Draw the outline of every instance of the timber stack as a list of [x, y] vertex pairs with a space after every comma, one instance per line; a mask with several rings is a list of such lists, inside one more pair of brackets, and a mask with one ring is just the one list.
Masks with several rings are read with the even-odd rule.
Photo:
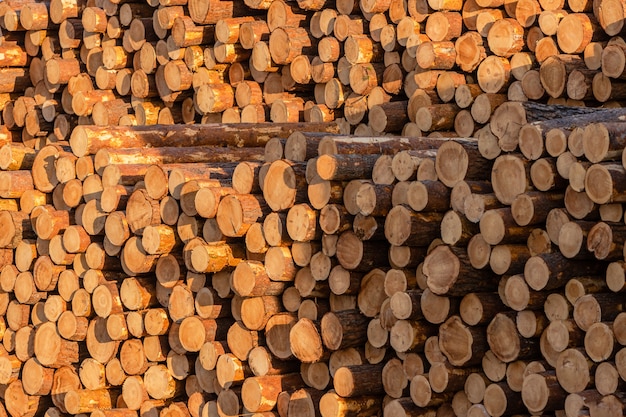
[[621, 36], [625, 10], [616, 0], [552, 2], [545, 0], [398, 0], [272, 1], [176, 0], [148, 1], [6, 0], [0, 4], [0, 109], [0, 337], [0, 416], [193, 417], [253, 415], [259, 417], [422, 416], [495, 417], [520, 415], [622, 417], [626, 398], [626, 281], [624, 203], [626, 199], [626, 111], [613, 106], [623, 100], [626, 44]]
[[[76, 126], [68, 142], [55, 142], [36, 150], [9, 142], [0, 150], [2, 206], [0, 213], [2, 267], [0, 271], [2, 415], [15, 417], [80, 415], [144, 417], [179, 415], [195, 417], [251, 415], [267, 417], [408, 416], [622, 416], [626, 396], [626, 316], [623, 293], [626, 287], [623, 213], [625, 164], [622, 122], [597, 122], [619, 118], [620, 109], [570, 110], [566, 107], [513, 103], [511, 108], [532, 121], [540, 110], [579, 111], [577, 115], [525, 123], [522, 128], [538, 136], [540, 146], [529, 153], [528, 140], [519, 142], [520, 150], [486, 158], [477, 138], [356, 137], [339, 134], [337, 124], [203, 125], [143, 126], [122, 127]], [[565, 150], [556, 157], [551, 137], [565, 136]]]

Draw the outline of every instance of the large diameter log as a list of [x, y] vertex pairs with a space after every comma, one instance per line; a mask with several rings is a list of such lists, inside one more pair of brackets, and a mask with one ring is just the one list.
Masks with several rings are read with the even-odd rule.
[[271, 137], [282, 137], [286, 138], [295, 131], [324, 131], [330, 133], [339, 133], [338, 127], [335, 123], [307, 124], [294, 123], [296, 124], [279, 124], [260, 128], [256, 125], [250, 125], [240, 124], [232, 126], [226, 125], [168, 125], [166, 129], [161, 128], [157, 125], [147, 126], [121, 127], [110, 127], [82, 126], [73, 131], [70, 140], [73, 151], [77, 156], [83, 156], [89, 154], [94, 154], [100, 149], [105, 147], [118, 148], [141, 147], [149, 145], [153, 147], [171, 146], [174, 142], [177, 146], [227, 146], [240, 147], [244, 146], [263, 147]]
[[283, 391], [292, 391], [304, 386], [301, 376], [295, 372], [291, 374], [266, 376], [246, 378], [241, 389], [241, 395], [242, 401], [247, 410], [260, 413], [274, 409], [277, 403], [279, 394]]
[[615, 202], [621, 202], [626, 192], [621, 185], [626, 177], [626, 171], [621, 164], [593, 164], [587, 170], [585, 176], [585, 191], [588, 197], [594, 202], [600, 204]]
[[244, 260], [237, 265], [232, 273], [231, 284], [233, 291], [243, 297], [267, 295], [281, 295], [285, 288], [285, 282], [271, 281], [267, 274], [265, 266], [262, 262], [250, 260]]
[[238, 194], [232, 194], [226, 196], [220, 200], [216, 216], [218, 226], [223, 234], [230, 237], [239, 237], [244, 235], [250, 226], [258, 221], [268, 214], [269, 210], [262, 198], [254, 195]]
[[339, 312], [330, 312], [325, 314], [322, 318], [320, 323], [321, 329], [321, 336], [325, 346], [331, 350], [336, 350], [363, 345], [367, 339], [366, 329], [369, 318], [363, 315], [357, 310], [346, 310]]
[[7, 248], [15, 248], [22, 240], [36, 238], [34, 230], [28, 214], [20, 211], [10, 211], [4, 210], [0, 212], [0, 226], [4, 232], [0, 238], [0, 247]]
[[324, 357], [325, 351], [323, 347], [323, 343], [320, 335], [319, 324], [307, 318], [302, 318], [289, 329], [289, 341], [293, 355], [302, 362], [307, 363], [311, 363], [319, 361]]
[[463, 324], [461, 318], [457, 316], [451, 316], [445, 323], [440, 326], [439, 333], [439, 345], [442, 352], [454, 366], [466, 366], [477, 365], [481, 363], [483, 354], [487, 349], [487, 343], [486, 336], [483, 329]]
[[276, 64], [283, 65], [290, 64], [298, 55], [309, 55], [316, 52], [317, 43], [315, 38], [312, 38], [306, 29], [293, 27], [282, 27], [272, 31], [269, 40], [269, 47], [272, 59]]
[[559, 354], [556, 366], [556, 377], [561, 387], [568, 393], [576, 393], [585, 390], [592, 381], [590, 360], [585, 354], [583, 349], [570, 348]]
[[586, 126], [583, 132], [583, 148], [585, 156], [589, 161], [596, 163], [606, 159], [618, 159], [623, 147], [623, 126], [621, 122], [615, 122], [611, 123], [598, 121], [600, 122], [590, 124]]
[[490, 55], [479, 63], [477, 71], [478, 83], [483, 91], [487, 93], [498, 93], [504, 90], [508, 85], [511, 74], [511, 64], [507, 58]]
[[435, 239], [439, 237], [440, 231], [440, 224], [443, 218], [442, 213], [424, 213], [416, 212], [402, 205], [398, 205], [391, 209], [385, 219], [385, 238], [393, 245], [398, 246], [402, 245], [419, 246], [427, 246]]
[[349, 397], [347, 398], [340, 396], [334, 391], [330, 391], [323, 395], [319, 402], [319, 406], [320, 412], [323, 417], [348, 417], [360, 415], [363, 416], [375, 415], [379, 410], [381, 406], [381, 401], [380, 396], [370, 395], [359, 397]]
[[141, 239], [136, 236], [133, 236], [125, 242], [121, 254], [121, 265], [124, 271], [131, 276], [134, 276], [138, 274], [143, 274], [154, 271], [156, 267], [156, 263], [159, 255], [151, 255], [146, 252], [141, 243]]
[[461, 140], [459, 139], [446, 142], [439, 147], [436, 157], [435, 164], [438, 179], [446, 185], [451, 188], [459, 182], [466, 179], [471, 180], [482, 179], [485, 172], [491, 168], [491, 162], [482, 157], [478, 149], [478, 145], [476, 140]]
[[511, 204], [516, 197], [530, 189], [529, 173], [530, 165], [526, 163], [523, 159], [517, 156], [508, 154], [500, 156], [495, 161], [491, 173], [491, 180], [494, 192], [499, 200], [504, 204]]
[[487, 38], [489, 48], [495, 55], [508, 58], [519, 52], [523, 49], [525, 43], [524, 38], [524, 28], [515, 19], [507, 18], [505, 19], [497, 20], [489, 30]]
[[277, 160], [272, 163], [266, 173], [263, 188], [263, 197], [270, 208], [274, 211], [281, 211], [292, 207], [293, 205], [306, 202], [306, 179], [304, 169], [304, 165], [300, 163], [289, 162], [285, 160]]
[[506, 363], [508, 363], [518, 359], [531, 358], [538, 355], [538, 343], [533, 343], [537, 340], [523, 338], [518, 334], [515, 322], [504, 313], [498, 313], [490, 323], [487, 329], [487, 340], [492, 351], [497, 358]]
[[550, 97], [557, 98], [561, 96], [565, 90], [567, 78], [567, 74], [571, 73], [575, 69], [580, 69], [584, 68], [584, 63], [578, 55], [572, 55], [563, 54], [559, 55], [555, 55], [548, 58], [541, 64], [540, 71], [540, 75], [541, 83]]
[[65, 340], [58, 334], [55, 322], [49, 322], [40, 326], [35, 333], [34, 348], [34, 352], [36, 357], [41, 364], [48, 367], [58, 368], [63, 366], [75, 364], [79, 361], [79, 350], [78, 343]]
[[383, 364], [376, 364], [374, 365], [368, 364], [366, 365], [355, 365], [342, 367], [336, 370], [333, 381], [335, 392], [342, 397], [357, 397], [369, 394], [382, 394], [384, 390], [382, 382], [382, 374]]
[[143, 229], [147, 226], [155, 226], [161, 224], [160, 211], [160, 206], [159, 201], [152, 199], [147, 193], [146, 189], [139, 189], [132, 193], [128, 200], [126, 207], [126, 219], [131, 231], [139, 235], [143, 234]]
[[10, 383], [6, 388], [4, 395], [4, 404], [6, 407], [6, 412], [4, 406], [0, 409], [6, 414], [13, 416], [32, 417], [46, 412], [43, 410], [49, 408], [51, 404], [47, 401], [47, 397], [41, 396], [30, 395], [25, 392], [22, 382], [18, 380]]
[[388, 264], [388, 259], [386, 251], [381, 252], [379, 242], [367, 241], [363, 241], [352, 231], [347, 231], [341, 234], [337, 242], [337, 251], [336, 255], [339, 262], [345, 269], [367, 272], [377, 267]]
[[497, 287], [496, 276], [488, 276], [485, 272], [473, 268], [467, 254], [462, 249], [442, 245], [434, 249], [426, 256], [423, 267], [423, 273], [426, 278], [428, 287], [434, 294], [464, 295], [481, 287], [483, 291], [492, 291]]
[[603, 222], [598, 222], [588, 231], [587, 238], [587, 250], [592, 253], [597, 260], [616, 260], [621, 259], [620, 254], [623, 254], [623, 246], [620, 242], [619, 236], [621, 233], [617, 227], [615, 230], [607, 223]]

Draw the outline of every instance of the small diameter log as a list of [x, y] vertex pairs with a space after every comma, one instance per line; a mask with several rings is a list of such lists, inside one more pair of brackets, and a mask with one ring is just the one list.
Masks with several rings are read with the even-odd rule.
[[526, 241], [529, 231], [527, 227], [521, 227], [517, 225], [512, 216], [511, 209], [507, 207], [502, 208], [487, 210], [480, 219], [480, 228], [481, 234], [487, 243], [493, 245], [497, 245], [501, 243], [520, 243]]
[[459, 309], [460, 316], [464, 322], [472, 326], [483, 325], [487, 325], [497, 313], [504, 310], [504, 305], [497, 293], [470, 293], [462, 298]]
[[371, 176], [374, 165], [378, 158], [378, 155], [362, 155], [356, 154], [332, 155], [326, 154], [317, 158], [316, 166], [318, 175], [324, 180], [348, 180], [364, 178]]
[[66, 269], [66, 267], [62, 265], [55, 265], [49, 256], [40, 256], [35, 263], [33, 267], [33, 274], [34, 282], [37, 288], [42, 291], [51, 291], [56, 288], [59, 277], [62, 271]]
[[430, 323], [425, 320], [397, 320], [391, 329], [389, 337], [391, 346], [398, 352], [407, 352], [414, 349], [423, 349], [427, 342], [428, 338], [437, 334], [437, 326]]
[[184, 349], [189, 352], [200, 352], [204, 343], [211, 342], [218, 340], [225, 340], [229, 329], [233, 322], [232, 319], [225, 318], [216, 320], [212, 319], [203, 319], [197, 316], [191, 316], [184, 319], [181, 323], [179, 331], [179, 335], [181, 344]]
[[495, 273], [500, 275], [522, 273], [526, 262], [532, 255], [527, 245], [521, 244], [519, 245], [498, 245], [492, 248], [489, 263], [491, 268]]
[[576, 276], [594, 275], [599, 272], [603, 268], [598, 267], [597, 263], [573, 260], [569, 260], [559, 253], [537, 255], [532, 257], [526, 262], [524, 273], [524, 277], [529, 286], [536, 291], [553, 289], [564, 286], [568, 280]]
[[428, 379], [433, 393], [440, 393], [456, 391], [464, 389], [469, 376], [470, 375], [478, 372], [480, 368], [458, 368], [446, 362], [433, 363], [428, 373]]
[[550, 193], [538, 192], [529, 192], [517, 196], [513, 201], [511, 205], [511, 214], [518, 225], [523, 226], [541, 223], [545, 221], [550, 210], [558, 207], [562, 207], [563, 201], [562, 202], [563, 195]]
[[574, 305], [574, 319], [579, 328], [586, 331], [595, 323], [603, 321], [611, 321], [621, 312], [622, 306], [618, 298], [613, 293], [599, 293], [595, 294], [588, 294], [579, 298]]
[[370, 271], [377, 266], [388, 264], [387, 253], [380, 253], [380, 249], [378, 243], [373, 241], [362, 241], [353, 231], [347, 231], [341, 234], [337, 242], [337, 250], [336, 255], [339, 262], [345, 269], [365, 272]]
[[242, 300], [240, 316], [242, 321], [246, 327], [252, 330], [262, 330], [265, 326], [269, 318], [282, 310], [282, 306], [278, 297], [274, 296], [263, 296], [259, 297], [247, 297]]

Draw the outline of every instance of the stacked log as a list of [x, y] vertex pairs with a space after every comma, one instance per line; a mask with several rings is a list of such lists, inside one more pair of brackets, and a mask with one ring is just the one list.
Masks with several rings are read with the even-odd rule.
[[[35, 152], [29, 170], [19, 166], [1, 172], [5, 206], [0, 212], [3, 266], [0, 272], [3, 332], [0, 358], [3, 410], [13, 417], [47, 414], [148, 416], [181, 413], [192, 416], [256, 414], [265, 416], [474, 415], [504, 416], [520, 414], [618, 416], [624, 411], [623, 329], [624, 248], [621, 176], [626, 168], [614, 159], [623, 152], [620, 122], [597, 122], [616, 115], [612, 108], [578, 114], [583, 152], [568, 165], [583, 168], [583, 190], [574, 178], [565, 179], [559, 157], [504, 153], [492, 160], [482, 155], [479, 139], [354, 137], [339, 135], [337, 124], [278, 124], [252, 130], [241, 126], [195, 125], [170, 129], [167, 141], [158, 127], [115, 127], [78, 126], [67, 143], [50, 144]], [[566, 117], [525, 124], [542, 132], [571, 122]], [[564, 131], [567, 153], [577, 152], [573, 132]], [[518, 108], [530, 117], [534, 109], [561, 109], [527, 104]], [[544, 149], [550, 142], [540, 134]]]
[[16, 417], [39, 415], [152, 416], [176, 413], [192, 416], [253, 414], [267, 416], [525, 415], [610, 416], [623, 414], [624, 362], [623, 312], [624, 264], [623, 210], [624, 150], [621, 109], [606, 109], [623, 99], [623, 6], [604, 3], [380, 1], [297, 2], [149, 1], [144, 3], [51, 1], [40, 3], [11, 0], [0, 4], [2, 56], [0, 182], [0, 332], [0, 412]]
[[202, 0], [128, 3], [114, 1], [96, 5], [56, 0], [43, 4], [7, 1], [0, 12], [3, 79], [0, 102], [6, 136], [40, 148], [46, 139], [64, 141], [76, 124], [117, 125], [290, 122], [341, 122], [342, 132], [366, 135], [401, 134], [406, 136], [439, 135], [450, 137], [517, 136], [517, 129], [501, 130], [504, 110], [496, 111], [505, 102], [526, 100], [593, 107], [614, 105], [623, 99], [624, 50], [620, 36], [624, 11], [611, 4], [556, 4], [526, 0], [522, 2], [459, 1], [455, 2], [342, 1], [329, 4], [318, 1], [249, 1], [239, 4]]

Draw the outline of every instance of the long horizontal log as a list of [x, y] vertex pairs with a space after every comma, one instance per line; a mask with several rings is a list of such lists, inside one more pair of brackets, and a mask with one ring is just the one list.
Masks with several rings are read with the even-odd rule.
[[295, 131], [314, 131], [319, 130], [331, 133], [338, 133], [338, 126], [334, 123], [312, 124], [308, 123], [296, 124], [275, 124], [265, 127], [260, 127], [255, 124], [218, 125], [214, 124], [198, 125], [169, 125], [163, 126], [155, 125], [149, 126], [115, 127], [79, 126], [74, 129], [70, 138], [70, 144], [74, 153], [79, 157], [90, 154], [94, 154], [99, 150], [106, 147], [115, 148], [144, 147], [148, 146], [155, 147], [171, 146], [173, 143], [177, 146], [197, 146], [202, 145], [244, 147], [263, 147], [272, 137], [281, 137], [286, 138]]

